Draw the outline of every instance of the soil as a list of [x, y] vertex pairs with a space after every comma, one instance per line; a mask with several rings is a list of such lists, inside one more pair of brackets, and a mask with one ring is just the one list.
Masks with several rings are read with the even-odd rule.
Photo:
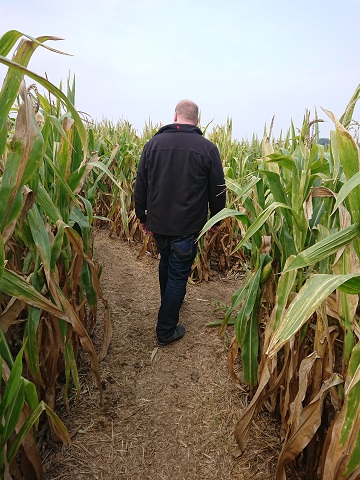
[[[233, 433], [237, 420], [249, 401], [247, 388], [239, 389], [230, 378], [227, 367], [227, 349], [233, 334], [230, 328], [221, 336], [217, 328], [207, 326], [208, 322], [221, 319], [224, 307], [230, 303], [231, 296], [242, 280], [240, 276], [224, 277], [214, 271], [209, 282], [188, 284], [186, 297], [181, 310], [181, 320], [186, 326], [186, 335], [182, 340], [164, 348], [155, 346], [155, 326], [159, 304], [159, 289], [157, 277], [158, 260], [147, 255], [139, 257], [140, 245], [127, 243], [118, 238], [110, 238], [106, 231], [98, 230], [95, 236], [95, 257], [103, 266], [101, 281], [104, 296], [110, 304], [113, 334], [107, 357], [100, 364], [101, 368], [104, 402], [100, 405], [98, 392], [86, 355], [82, 353], [79, 371], [82, 389], [78, 408], [62, 412], [61, 417], [73, 435], [70, 448], [54, 444], [44, 452], [45, 480], [123, 479], [128, 480], [207, 480], [258, 479], [265, 480], [273, 478], [279, 449], [279, 440], [276, 425], [266, 413], [261, 413], [253, 426], [247, 451], [239, 456]], [[100, 348], [100, 336], [95, 332], [94, 341], [96, 348]]]

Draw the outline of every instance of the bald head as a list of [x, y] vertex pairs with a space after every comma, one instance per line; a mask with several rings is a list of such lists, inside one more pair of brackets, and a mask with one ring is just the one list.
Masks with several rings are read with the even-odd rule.
[[197, 105], [193, 101], [189, 100], [181, 100], [177, 105], [175, 109], [174, 122], [179, 123], [197, 125], [199, 118], [199, 110]]

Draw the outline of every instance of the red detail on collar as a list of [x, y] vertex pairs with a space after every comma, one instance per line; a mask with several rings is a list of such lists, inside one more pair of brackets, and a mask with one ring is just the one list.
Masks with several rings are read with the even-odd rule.
[[180, 125], [177, 125], [176, 128], [179, 129], [180, 129]]

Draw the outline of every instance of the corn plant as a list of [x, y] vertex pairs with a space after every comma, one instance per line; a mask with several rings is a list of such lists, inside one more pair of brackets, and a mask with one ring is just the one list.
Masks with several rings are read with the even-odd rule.
[[263, 139], [263, 157], [259, 159], [253, 189], [229, 182], [229, 186], [238, 196], [242, 209], [224, 209], [204, 227], [202, 234], [216, 221], [231, 216], [243, 225], [245, 232], [237, 247], [248, 252], [252, 269], [244, 285], [234, 294], [222, 324], [222, 329], [230, 322], [234, 323], [236, 335], [229, 350], [229, 367], [233, 378], [238, 382], [234, 369], [234, 362], [240, 348], [244, 372], [244, 379], [251, 389], [252, 399], [235, 428], [235, 436], [241, 450], [245, 449], [253, 417], [265, 403], [270, 410], [279, 415], [283, 445], [277, 466], [276, 479], [283, 479], [296, 467], [304, 469], [306, 478], [356, 479], [360, 475], [359, 398], [359, 345], [358, 308], [360, 288], [359, 249], [360, 219], [359, 148], [346, 128], [360, 90], [358, 88], [343, 117], [338, 122], [331, 112], [326, 112], [335, 124], [335, 131], [331, 133], [330, 150], [310, 141], [308, 116], [299, 134], [286, 144], [290, 151], [281, 146], [276, 152], [268, 137]]
[[[36, 439], [34, 434], [39, 424], [39, 417], [43, 411], [47, 412], [47, 417], [57, 438], [66, 444], [70, 444], [70, 435], [62, 422], [47, 404], [39, 400], [35, 385], [22, 376], [22, 361], [24, 346], [20, 350], [14, 362], [9, 351], [6, 355], [6, 360], [0, 357], [0, 366], [2, 374], [0, 380], [4, 379], [5, 384], [0, 403], [0, 416], [1, 420], [0, 433], [0, 477], [6, 480], [13, 478], [42, 478], [43, 472], [41, 463], [37, 448]], [[21, 454], [21, 463], [16, 462], [19, 451]]]
[[[115, 125], [105, 119], [100, 124], [88, 126], [89, 142], [89, 151], [95, 151], [117, 180], [117, 186], [108, 177], [102, 174], [98, 176], [89, 175], [88, 183], [89, 187], [86, 193], [94, 203], [96, 219], [100, 219], [100, 224], [111, 222], [110, 235], [115, 234], [127, 240], [140, 241], [143, 246], [140, 252], [140, 257], [147, 251], [156, 257], [157, 253], [155, 242], [143, 234], [135, 215], [135, 211], [133, 199], [133, 190], [138, 164], [143, 146], [156, 132], [159, 127], [148, 123], [140, 135], [126, 121], [119, 122]], [[208, 235], [199, 242], [199, 252], [193, 265], [192, 278], [200, 281], [209, 279], [211, 258], [215, 257], [215, 261], [220, 271], [225, 272], [234, 271], [240, 269], [244, 259], [241, 251], [234, 255], [230, 255], [241, 233], [237, 223], [230, 218], [223, 223], [219, 232], [214, 235]], [[228, 173], [229, 178], [242, 175], [245, 171], [249, 172], [249, 163], [255, 159], [260, 149], [260, 144], [254, 136], [252, 142], [233, 142], [232, 137], [232, 127], [230, 119], [225, 127], [215, 127], [211, 132], [207, 132], [207, 127], [203, 129], [210, 139], [217, 143], [223, 160], [224, 168]], [[229, 198], [230, 204], [233, 199]]]
[[133, 186], [139, 159], [144, 140], [140, 140], [128, 122], [121, 122], [114, 126], [109, 121], [105, 121], [90, 130], [93, 138], [93, 146], [111, 171], [118, 183], [114, 185], [112, 181], [104, 174], [92, 178], [92, 185], [88, 190], [87, 194], [95, 197], [97, 215], [111, 220], [110, 234], [114, 233], [128, 240], [133, 240], [140, 230], [135, 215], [133, 199]]
[[[2, 378], [7, 385], [2, 396], [2, 417], [6, 432], [2, 438], [2, 464], [5, 470], [13, 469], [17, 478], [24, 478], [15, 457], [24, 435], [20, 433], [23, 424], [26, 432], [36, 424], [38, 415], [45, 409], [54, 426], [58, 422], [51, 413], [56, 405], [56, 389], [60, 373], [65, 375], [64, 398], [69, 409], [71, 397], [79, 398], [80, 390], [76, 361], [80, 344], [89, 357], [102, 399], [99, 362], [106, 354], [111, 335], [108, 306], [102, 295], [99, 283], [100, 267], [92, 259], [92, 234], [93, 214], [91, 200], [86, 197], [87, 179], [93, 169], [104, 171], [112, 177], [106, 166], [98, 160], [98, 155], [89, 156], [87, 133], [82, 120], [74, 107], [75, 85], [68, 82], [67, 94], [26, 67], [37, 47], [49, 48], [44, 43], [57, 38], [51, 37], [33, 38], [12, 30], [0, 38], [0, 62], [9, 67], [0, 94], [0, 324], [1, 331], [0, 354], [2, 358]], [[100, 353], [96, 352], [89, 335], [96, 321], [98, 300], [103, 301], [105, 307], [103, 344]], [[49, 92], [49, 97], [38, 95], [36, 86], [25, 87], [25, 75], [42, 86]], [[28, 458], [35, 478], [41, 478], [37, 457], [33, 455]], [[23, 357], [19, 353], [19, 344], [24, 354], [24, 378], [19, 372]], [[7, 56], [15, 46], [15, 51], [11, 60]], [[18, 434], [9, 447], [9, 439], [13, 441], [13, 432]], [[36, 404], [35, 390], [41, 400]], [[68, 441], [68, 436], [63, 432], [62, 439]], [[10, 408], [9, 397], [13, 405], [16, 411]]]

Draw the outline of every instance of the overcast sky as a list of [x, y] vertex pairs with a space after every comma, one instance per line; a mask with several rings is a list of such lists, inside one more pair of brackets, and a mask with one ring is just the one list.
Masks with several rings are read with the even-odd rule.
[[[296, 127], [300, 127], [306, 108], [328, 121], [321, 126], [321, 136], [327, 136], [332, 126], [320, 107], [331, 110], [337, 117], [341, 116], [360, 81], [359, 25], [360, 15], [360, 0], [272, 0], [63, 0], [56, 2], [49, 0], [0, 0], [0, 36], [12, 28], [32, 36], [52, 35], [65, 39], [48, 45], [73, 55], [65, 56], [49, 52], [42, 48], [37, 49], [29, 65], [30, 69], [41, 75], [46, 74], [57, 87], [61, 79], [66, 80], [70, 72], [76, 79], [76, 107], [96, 120], [105, 118], [112, 120], [126, 119], [140, 132], [149, 118], [153, 124], [172, 123], [174, 107], [181, 98], [193, 99], [201, 109], [201, 124], [224, 125], [228, 116], [233, 120], [234, 138], [251, 138], [252, 134], [262, 135], [265, 123], [269, 125], [275, 114], [274, 135], [288, 129], [292, 118]], [[355, 109], [355, 119], [360, 121], [360, 106]], [[0, 80], [4, 77], [6, 69], [0, 65]]]

